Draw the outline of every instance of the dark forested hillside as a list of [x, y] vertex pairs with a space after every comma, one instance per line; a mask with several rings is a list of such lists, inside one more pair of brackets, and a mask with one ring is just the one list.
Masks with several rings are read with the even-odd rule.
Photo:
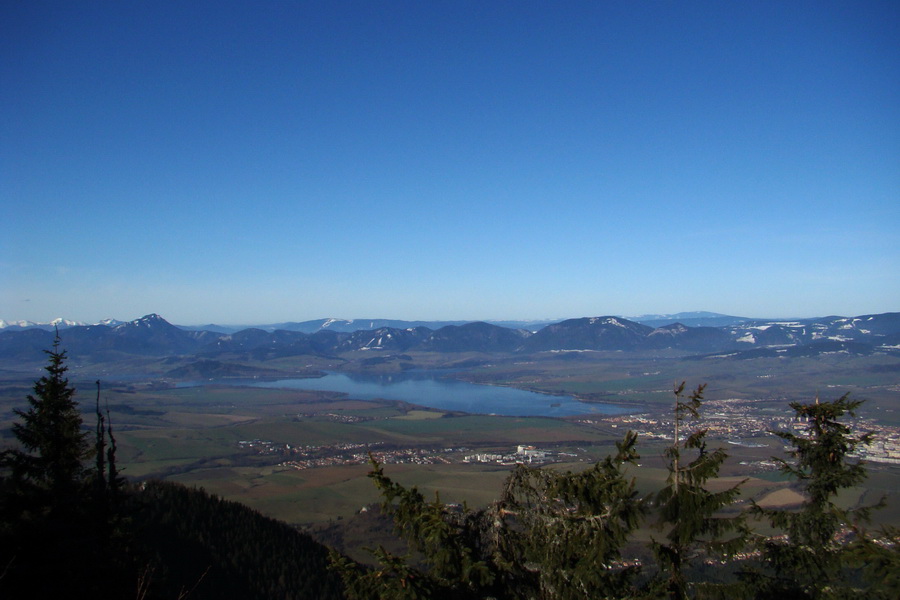
[[238, 503], [223, 500], [199, 490], [165, 482], [147, 482], [136, 494], [135, 533], [137, 545], [147, 554], [146, 581], [153, 597], [176, 598], [184, 588], [191, 590], [190, 599], [267, 599], [272, 598], [321, 600], [342, 598], [340, 580], [327, 567], [327, 550], [308, 536], [283, 523], [266, 517]]
[[[324, 600], [344, 598], [340, 579], [328, 568], [327, 549], [307, 535], [240, 504], [212, 496], [203, 491], [168, 482], [151, 481], [127, 492], [118, 511], [117, 527], [110, 537], [99, 539], [97, 528], [86, 521], [83, 527], [74, 522], [61, 529], [56, 521], [30, 514], [6, 515], [2, 528], [0, 556], [4, 567], [0, 581], [0, 599], [54, 597], [75, 587], [96, 598], [141, 598], [146, 600], [188, 597], [195, 600], [261, 599]], [[86, 498], [71, 509], [73, 513], [92, 516], [91, 503]]]
[[322, 600], [342, 598], [340, 581], [327, 567], [327, 549], [308, 536], [242, 505], [173, 483], [149, 482], [130, 487], [120, 475], [116, 460], [117, 443], [107, 412], [101, 410], [99, 381], [95, 405], [96, 425], [92, 433], [84, 427], [75, 388], [67, 380], [66, 354], [56, 337], [43, 375], [26, 398], [27, 410], [14, 410], [19, 420], [12, 425], [16, 444], [0, 450], [0, 599], [77, 597], [142, 599], [170, 598]]

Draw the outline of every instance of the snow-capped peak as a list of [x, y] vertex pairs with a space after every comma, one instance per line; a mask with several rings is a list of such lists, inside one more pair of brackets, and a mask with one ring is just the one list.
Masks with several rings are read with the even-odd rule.
[[126, 323], [121, 323], [115, 326], [116, 329], [127, 327], [152, 327], [154, 324], [167, 323], [162, 317], [155, 313], [152, 313]]
[[37, 326], [39, 324], [29, 321], [25, 320], [11, 321], [7, 321], [0, 319], [0, 329], [15, 327], [22, 328]]
[[131, 322], [137, 325], [150, 325], [157, 322], [163, 321], [162, 317], [155, 313], [151, 313]]
[[85, 323], [68, 320], [61, 318], [57, 318], [52, 320], [49, 324], [57, 327], [61, 326], [68, 327], [79, 326], [83, 326]]
[[48, 322], [36, 322], [25, 320], [8, 321], [0, 320], [0, 329], [15, 328], [20, 329], [35, 328], [48, 329], [73, 327], [86, 325], [86, 323], [60, 318], [56, 318]]

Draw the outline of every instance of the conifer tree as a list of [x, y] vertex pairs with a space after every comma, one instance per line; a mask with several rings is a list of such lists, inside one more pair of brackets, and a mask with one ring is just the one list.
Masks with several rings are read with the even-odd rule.
[[622, 549], [643, 516], [643, 503], [639, 500], [634, 481], [626, 476], [625, 468], [639, 458], [635, 448], [637, 435], [630, 431], [622, 442], [617, 442], [617, 453], [596, 463], [589, 469], [577, 473], [526, 467], [520, 464], [507, 481], [503, 495], [495, 510], [504, 515], [509, 522], [502, 531], [504, 535], [502, 552], [516, 568], [512, 573], [518, 577], [531, 579], [536, 597], [563, 600], [584, 600], [596, 598], [626, 598], [635, 592], [634, 580], [640, 569], [621, 565]]
[[[712, 555], [728, 556], [743, 548], [747, 532], [742, 515], [726, 517], [721, 512], [735, 501], [740, 492], [741, 483], [719, 492], [711, 492], [705, 487], [708, 481], [716, 477], [727, 455], [722, 449], [708, 450], [705, 439], [707, 430], [703, 429], [691, 432], [684, 438], [683, 421], [698, 419], [706, 384], [701, 385], [685, 397], [685, 381], [674, 388], [675, 401], [674, 414], [675, 434], [673, 444], [665, 450], [665, 456], [669, 459], [667, 484], [654, 498], [659, 512], [657, 527], [665, 531], [664, 541], [653, 540], [651, 546], [660, 570], [653, 587], [670, 599], [678, 600], [714, 594], [710, 585], [692, 585], [686, 572], [693, 563]], [[694, 458], [685, 464], [685, 451], [695, 451]]]
[[84, 461], [91, 457], [92, 449], [88, 441], [88, 433], [82, 430], [82, 420], [75, 397], [75, 388], [71, 386], [65, 375], [68, 369], [65, 364], [66, 352], [60, 349], [60, 339], [57, 333], [52, 350], [45, 351], [49, 358], [45, 375], [35, 382], [32, 394], [27, 396], [28, 410], [24, 411], [17, 409], [13, 412], [22, 420], [13, 424], [12, 431], [22, 448], [6, 450], [3, 454], [3, 462], [11, 471], [13, 481], [22, 485], [25, 491], [40, 494], [57, 507], [70, 503], [82, 484], [85, 473]]
[[876, 533], [874, 538], [858, 527], [855, 527], [857, 537], [850, 545], [847, 553], [852, 565], [862, 570], [866, 586], [863, 592], [866, 597], [873, 600], [893, 600], [900, 597], [900, 528], [886, 524]]
[[105, 418], [100, 409], [100, 380], [96, 381], [97, 391], [95, 410], [97, 422], [95, 433], [95, 457], [96, 461], [95, 470], [95, 484], [96, 492], [99, 497], [105, 496], [107, 490], [106, 467], [106, 437]]
[[474, 599], [493, 595], [492, 591], [497, 578], [497, 568], [488, 557], [490, 553], [481, 542], [484, 529], [484, 513], [462, 507], [458, 510], [441, 502], [438, 494], [433, 502], [428, 502], [416, 487], [406, 488], [387, 477], [379, 463], [370, 457], [373, 469], [369, 474], [382, 494], [382, 509], [393, 518], [396, 530], [422, 557], [422, 569], [411, 566], [412, 555], [396, 556], [381, 548], [371, 551], [380, 564], [377, 569], [366, 571], [345, 558], [332, 553], [332, 566], [342, 575], [349, 597], [355, 600], [386, 598], [409, 599]]
[[848, 546], [838, 538], [843, 529], [847, 533], [851, 526], [868, 520], [870, 512], [879, 504], [850, 510], [841, 507], [834, 502], [839, 491], [862, 483], [867, 476], [863, 462], [850, 458], [855, 448], [871, 443], [872, 434], [852, 435], [850, 426], [840, 421], [844, 416], [853, 416], [862, 402], [849, 400], [849, 394], [831, 402], [790, 403], [797, 418], [808, 422], [804, 432], [798, 433], [788, 431], [774, 432], [792, 447], [789, 453], [791, 461], [775, 457], [783, 473], [796, 480], [806, 498], [799, 510], [765, 509], [754, 504], [754, 512], [769, 521], [773, 527], [785, 533], [783, 539], [769, 538], [762, 541], [761, 549], [768, 573], [753, 572], [747, 575], [760, 598], [777, 596], [810, 599], [852, 597], [855, 588], [847, 579]]
[[82, 419], [75, 397], [76, 390], [67, 379], [66, 353], [60, 349], [60, 339], [57, 333], [43, 376], [34, 384], [33, 393], [27, 396], [28, 409], [14, 411], [21, 420], [11, 426], [19, 447], [5, 450], [0, 457], [0, 560], [7, 563], [6, 575], [0, 582], [0, 596], [19, 597], [61, 597], [77, 588], [82, 593], [96, 597], [124, 597], [133, 589], [128, 572], [128, 559], [123, 554], [127, 536], [123, 524], [120, 488], [123, 482], [115, 467], [115, 442], [109, 420], [100, 410], [100, 387], [97, 381], [96, 424], [94, 444], [89, 443], [90, 433], [82, 429]]
[[96, 464], [93, 475], [95, 491], [99, 502], [105, 505], [113, 501], [120, 491], [124, 483], [124, 478], [119, 474], [116, 462], [117, 444], [114, 436], [109, 408], [107, 407], [104, 414], [100, 407], [100, 380], [96, 381], [97, 391], [95, 410], [97, 422], [95, 430], [95, 438], [94, 451]]
[[75, 391], [66, 377], [65, 352], [60, 349], [60, 340], [57, 334], [45, 368], [46, 373], [34, 383], [33, 394], [27, 395], [28, 409], [14, 411], [21, 420], [13, 424], [12, 431], [19, 445], [3, 452], [0, 464], [3, 468], [2, 497], [0, 501], [2, 524], [0, 532], [3, 559], [9, 560], [8, 580], [1, 587], [13, 597], [24, 592], [33, 597], [55, 597], [77, 582], [84, 588], [85, 574], [93, 568], [91, 560], [96, 556], [92, 539], [93, 511], [90, 504], [91, 484], [87, 462], [93, 456], [88, 432], [82, 430], [82, 420], [75, 397]]
[[372, 551], [380, 566], [368, 571], [333, 552], [332, 565], [341, 575], [353, 600], [440, 598], [530, 598], [548, 600], [579, 600], [628, 597], [636, 591], [633, 584], [638, 569], [620, 564], [622, 548], [641, 519], [642, 509], [633, 480], [626, 478], [625, 467], [638, 459], [634, 448], [637, 436], [630, 432], [617, 446], [617, 453], [579, 473], [518, 466], [507, 479], [501, 499], [480, 511], [442, 504], [438, 495], [431, 503], [414, 487], [409, 489], [389, 479], [375, 460], [370, 475], [383, 495], [382, 509], [393, 518], [397, 531], [421, 557], [421, 565], [412, 565], [413, 555], [396, 556], [381, 548]]

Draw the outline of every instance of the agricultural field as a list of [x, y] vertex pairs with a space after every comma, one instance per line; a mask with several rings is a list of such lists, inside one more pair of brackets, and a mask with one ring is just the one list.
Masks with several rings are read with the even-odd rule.
[[[789, 401], [836, 398], [846, 392], [866, 402], [860, 412], [866, 422], [895, 427], [900, 421], [897, 359], [889, 357], [793, 359], [789, 360], [703, 361], [672, 356], [647, 358], [598, 353], [575, 356], [557, 355], [530, 360], [468, 356], [458, 359], [473, 366], [453, 370], [447, 375], [459, 380], [575, 396], [587, 402], [607, 402], [628, 408], [626, 414], [584, 418], [514, 417], [462, 414], [389, 399], [364, 400], [336, 392], [248, 387], [233, 381], [181, 387], [176, 383], [149, 377], [101, 384], [101, 406], [110, 410], [123, 474], [132, 479], [163, 478], [203, 488], [290, 523], [312, 528], [359, 518], [360, 509], [378, 501], [375, 488], [367, 477], [369, 451], [384, 464], [388, 475], [406, 485], [416, 485], [428, 495], [439, 492], [442, 501], [482, 506], [496, 499], [512, 464], [466, 462], [465, 457], [478, 453], [511, 453], [522, 444], [548, 451], [548, 468], [581, 469], [611, 452], [628, 429], [639, 431], [641, 464], [633, 473], [642, 494], [659, 489], [665, 479], [663, 452], [672, 429], [668, 421], [674, 381], [708, 382], [705, 410], [717, 418], [744, 421], [743, 414], [762, 419], [755, 431], [716, 433], [719, 421], [711, 420], [713, 444], [725, 447], [730, 455], [717, 486], [744, 481], [742, 498], [777, 505], [796, 501], [796, 493], [778, 472], [764, 465], [774, 455], [784, 455], [780, 441], [765, 432], [767, 424], [790, 415]], [[872, 464], [865, 488], [847, 491], [846, 504], [872, 503], [886, 495], [888, 507], [877, 514], [877, 521], [900, 525], [900, 464]], [[16, 408], [23, 408], [31, 384], [20, 377], [0, 383], [0, 426], [7, 441]], [[92, 423], [96, 389], [93, 381], [78, 379], [78, 368], [72, 370], [87, 424]], [[420, 364], [439, 367], [433, 354], [413, 357]], [[299, 366], [283, 360], [276, 366], [286, 373]]]
[[538, 360], [498, 362], [468, 370], [459, 377], [482, 383], [500, 383], [552, 393], [576, 394], [589, 399], [625, 403], [666, 403], [670, 401], [673, 382], [707, 382], [709, 396], [779, 401], [812, 396], [818, 392], [824, 396], [849, 392], [854, 396], [890, 404], [889, 408], [900, 408], [900, 360], [891, 356], [860, 357], [841, 355], [793, 359], [762, 358], [747, 360], [720, 360], [691, 357], [663, 356], [644, 357], [619, 353], [583, 352], [576, 359], [566, 358], [565, 354]]

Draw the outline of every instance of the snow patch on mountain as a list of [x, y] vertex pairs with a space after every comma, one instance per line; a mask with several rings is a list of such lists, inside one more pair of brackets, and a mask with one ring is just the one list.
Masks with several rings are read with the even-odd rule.
[[11, 321], [0, 320], [0, 329], [10, 328], [14, 327], [23, 328], [33, 327], [41, 324], [25, 320]]
[[8, 321], [0, 319], [0, 330], [5, 329], [18, 329], [39, 328], [49, 330], [56, 328], [63, 329], [71, 327], [77, 327], [93, 325], [100, 325], [111, 326], [122, 322], [114, 319], [105, 319], [96, 323], [92, 323], [72, 320], [59, 317], [47, 322], [35, 322], [27, 320], [22, 320]]

